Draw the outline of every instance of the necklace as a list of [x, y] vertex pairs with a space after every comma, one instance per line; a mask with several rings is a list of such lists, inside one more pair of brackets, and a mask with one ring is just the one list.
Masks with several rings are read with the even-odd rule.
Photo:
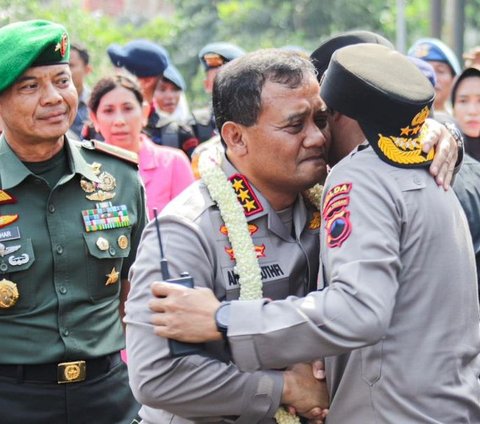
[[[203, 153], [199, 160], [199, 169], [200, 175], [208, 190], [212, 199], [216, 202], [227, 230], [228, 237], [231, 244], [236, 262], [234, 272], [239, 276], [240, 294], [239, 300], [251, 300], [263, 298], [261, 271], [255, 251], [254, 245], [248, 229], [248, 224], [242, 207], [238, 201], [234, 189], [221, 168], [222, 156], [220, 149], [212, 149]], [[301, 424], [298, 416], [291, 414], [281, 406], [274, 415], [278, 424]], [[323, 187], [318, 184], [304, 192], [304, 196], [315, 206], [319, 209], [321, 196]]]

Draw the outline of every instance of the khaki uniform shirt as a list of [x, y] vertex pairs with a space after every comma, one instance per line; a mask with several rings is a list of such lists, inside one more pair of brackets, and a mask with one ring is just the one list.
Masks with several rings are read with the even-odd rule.
[[[152, 221], [145, 230], [136, 260], [130, 272], [131, 289], [126, 306], [127, 348], [131, 386], [138, 400], [144, 405], [140, 413], [145, 423], [179, 423], [198, 422], [273, 423], [273, 416], [279, 405], [284, 382], [280, 371], [241, 372], [231, 361], [230, 354], [223, 342], [207, 343], [203, 353], [174, 359], [170, 358], [166, 340], [154, 335], [148, 303], [151, 296], [150, 284], [161, 279], [159, 246], [155, 226]], [[288, 230], [264, 197], [225, 160], [225, 174], [231, 178], [233, 186], [249, 195], [242, 201], [262, 272], [264, 297], [279, 299], [292, 295], [302, 296], [315, 285], [318, 268], [318, 248], [319, 214], [305, 204], [300, 195], [294, 206], [293, 214], [294, 235]], [[220, 300], [238, 299], [239, 285], [234, 269], [235, 265], [223, 221], [204, 184], [200, 181], [195, 183], [167, 205], [159, 219], [165, 253], [172, 277], [178, 277], [183, 272], [189, 272], [194, 279], [195, 285], [211, 288]]]
[[439, 424], [480, 423], [479, 353], [480, 349], [478, 301], [474, 254], [465, 216], [453, 191], [438, 187], [425, 169], [400, 169], [382, 162], [370, 147], [352, 154], [335, 166], [327, 180], [324, 190], [320, 249], [322, 268], [320, 286], [325, 288], [302, 299], [290, 299], [263, 305], [259, 301], [235, 302], [231, 306], [228, 334], [235, 363], [243, 370], [280, 367], [324, 356], [331, 403], [327, 424], [390, 423], [434, 423]]
[[[123, 349], [124, 337], [118, 310], [121, 279], [127, 277], [146, 218], [143, 188], [137, 174], [136, 167], [102, 152], [87, 149], [67, 140], [65, 145], [70, 171], [60, 179], [54, 188], [50, 188], [45, 180], [31, 173], [19, 159], [2, 136], [0, 143], [0, 293], [5, 287], [5, 280], [16, 284], [19, 295], [17, 303], [9, 307], [0, 308], [0, 364], [39, 364], [99, 357]], [[129, 222], [123, 221], [124, 226], [87, 231], [84, 214], [91, 214], [103, 200], [88, 200], [101, 197], [102, 187], [104, 195], [112, 198], [104, 201], [103, 206], [123, 209], [124, 218], [128, 213]], [[4, 291], [0, 296], [0, 303], [9, 303], [12, 296]]]

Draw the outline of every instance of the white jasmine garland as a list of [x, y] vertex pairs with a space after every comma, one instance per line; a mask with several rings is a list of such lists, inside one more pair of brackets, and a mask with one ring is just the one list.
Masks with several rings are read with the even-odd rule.
[[[199, 169], [200, 175], [207, 187], [212, 198], [216, 202], [225, 225], [236, 263], [234, 270], [239, 277], [240, 293], [239, 300], [250, 300], [261, 299], [263, 295], [261, 275], [261, 271], [242, 205], [238, 201], [237, 196], [230, 182], [221, 168], [222, 154], [219, 149], [203, 152], [199, 159]], [[274, 415], [278, 424], [300, 424], [300, 418], [290, 413], [281, 406]], [[312, 188], [303, 193], [315, 207], [320, 208], [321, 197], [323, 187], [318, 184]]]

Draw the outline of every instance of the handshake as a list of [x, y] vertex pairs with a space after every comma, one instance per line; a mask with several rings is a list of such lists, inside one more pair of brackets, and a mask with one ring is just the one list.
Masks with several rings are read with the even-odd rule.
[[311, 364], [300, 363], [288, 368], [284, 373], [284, 385], [282, 395], [282, 405], [292, 414], [296, 414], [304, 417], [308, 419], [310, 424], [319, 424], [323, 423], [325, 418], [328, 413], [329, 397], [326, 385], [323, 361], [316, 361]]

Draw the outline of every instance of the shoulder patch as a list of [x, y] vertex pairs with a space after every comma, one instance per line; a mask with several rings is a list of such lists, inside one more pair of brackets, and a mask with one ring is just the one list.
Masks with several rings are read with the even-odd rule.
[[82, 148], [98, 151], [106, 154], [120, 159], [135, 165], [138, 165], [138, 154], [122, 148], [101, 141], [95, 140], [83, 140], [81, 143]]

